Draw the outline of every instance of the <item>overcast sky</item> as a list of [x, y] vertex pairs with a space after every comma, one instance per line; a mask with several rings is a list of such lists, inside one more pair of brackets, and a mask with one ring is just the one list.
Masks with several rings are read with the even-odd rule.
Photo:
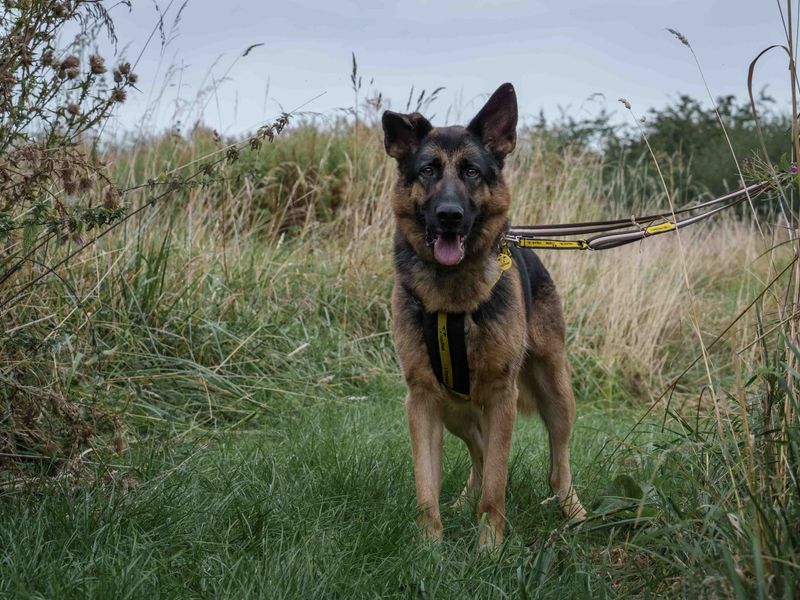
[[[201, 88], [228, 76], [203, 102], [195, 102], [186, 121], [194, 121], [202, 111], [204, 122], [226, 134], [249, 130], [279, 113], [306, 104], [303, 109], [329, 115], [354, 103], [350, 80], [351, 52], [355, 53], [363, 80], [362, 97], [379, 90], [397, 110], [404, 109], [410, 90], [445, 88], [432, 110], [438, 123], [468, 120], [488, 93], [507, 80], [517, 88], [521, 115], [533, 118], [542, 108], [546, 115], [557, 116], [560, 107], [577, 118], [607, 108], [628, 119], [617, 98], [625, 96], [639, 113], [664, 104], [681, 92], [708, 99], [690, 51], [664, 29], [670, 26], [686, 35], [697, 54], [713, 95], [735, 94], [745, 99], [747, 67], [758, 52], [770, 44], [786, 43], [776, 1], [762, 0], [644, 0], [452, 1], [286, 0], [279, 2], [248, 0], [189, 0], [176, 27], [172, 24], [182, 0], [158, 2], [165, 15], [165, 29], [174, 35], [164, 47], [157, 32], [137, 66], [141, 94], [133, 94], [118, 117], [119, 125], [130, 126], [148, 105], [155, 110], [148, 127], [164, 128], [170, 124], [176, 103], [196, 100]], [[121, 46], [129, 59], [136, 59], [159, 18], [152, 1], [135, 0], [132, 12], [120, 5], [112, 9]], [[761, 62], [755, 81], [785, 103], [789, 95], [785, 57], [774, 51]], [[251, 44], [264, 44], [237, 61], [237, 57]], [[171, 77], [164, 77], [170, 65], [176, 70]]]

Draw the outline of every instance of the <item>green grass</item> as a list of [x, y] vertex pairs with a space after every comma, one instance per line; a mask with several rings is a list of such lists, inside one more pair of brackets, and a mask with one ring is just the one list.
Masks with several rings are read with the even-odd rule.
[[[72, 488], [66, 484], [20, 490], [0, 497], [3, 526], [0, 537], [0, 593], [19, 598], [188, 598], [378, 598], [540, 598], [737, 595], [732, 580], [742, 587], [740, 597], [753, 597], [759, 582], [738, 577], [739, 564], [757, 564], [746, 544], [751, 525], [742, 522], [739, 547], [725, 555], [721, 548], [736, 541], [721, 498], [724, 469], [702, 467], [719, 448], [710, 431], [663, 431], [649, 420], [622, 444], [638, 413], [621, 407], [596, 408], [583, 398], [573, 437], [573, 462], [578, 490], [594, 517], [582, 528], [569, 527], [548, 497], [546, 435], [538, 420], [518, 420], [512, 454], [508, 495], [508, 539], [493, 555], [477, 552], [477, 522], [471, 509], [447, 509], [463, 487], [468, 467], [467, 453], [458, 439], [446, 436], [442, 498], [446, 540], [438, 546], [420, 543], [415, 530], [414, 487], [399, 376], [377, 378], [354, 396], [327, 394], [310, 403], [278, 402], [263, 428], [212, 434], [194, 444], [156, 443], [151, 436], [131, 448], [122, 465], [95, 465], [97, 484]], [[790, 598], [797, 564], [771, 585], [783, 597]], [[631, 477], [615, 486], [607, 483], [621, 474]], [[615, 498], [641, 494], [641, 500]], [[790, 565], [797, 555], [782, 556]], [[728, 573], [726, 559], [737, 566]]]
[[[131, 465], [116, 472], [129, 474], [142, 484], [125, 492], [120, 486], [99, 483], [93, 487], [10, 494], [0, 499], [3, 520], [0, 590], [17, 597], [244, 597], [287, 598], [412, 596], [425, 589], [425, 597], [504, 597], [532, 584], [530, 567], [538, 555], [534, 547], [554, 533], [572, 539], [554, 503], [540, 504], [549, 494], [546, 481], [547, 454], [543, 427], [534, 421], [518, 423], [509, 486], [509, 542], [497, 556], [480, 556], [476, 550], [476, 521], [470, 511], [445, 510], [446, 540], [439, 548], [422, 545], [415, 539], [413, 482], [402, 402], [403, 388], [394, 384], [369, 390], [371, 398], [327, 398], [306, 407], [284, 407], [265, 430], [215, 436], [200, 447], [157, 448], [147, 443], [131, 452]], [[587, 500], [596, 494], [600, 473], [590, 466], [606, 441], [619, 433], [621, 422], [588, 410], [578, 421], [574, 445], [576, 474]], [[443, 483], [443, 503], [452, 502], [462, 488], [469, 464], [462, 444], [450, 436], [447, 443]], [[611, 588], [600, 568], [583, 581], [578, 571], [545, 574], [558, 589]], [[571, 550], [585, 554], [591, 549], [570, 543]]]

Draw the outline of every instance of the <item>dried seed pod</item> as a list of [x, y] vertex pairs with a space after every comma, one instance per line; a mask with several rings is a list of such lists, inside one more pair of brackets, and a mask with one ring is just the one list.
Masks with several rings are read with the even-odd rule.
[[20, 64], [24, 67], [30, 67], [33, 62], [33, 55], [30, 49], [26, 47], [20, 48]]
[[103, 204], [106, 209], [113, 210], [117, 209], [119, 206], [120, 195], [118, 189], [114, 186], [110, 185], [105, 189]]
[[90, 56], [90, 68], [92, 74], [101, 74], [106, 72], [106, 70], [104, 58], [95, 54]]
[[73, 55], [68, 55], [61, 63], [61, 68], [65, 69], [70, 69], [79, 67], [80, 62], [78, 57]]

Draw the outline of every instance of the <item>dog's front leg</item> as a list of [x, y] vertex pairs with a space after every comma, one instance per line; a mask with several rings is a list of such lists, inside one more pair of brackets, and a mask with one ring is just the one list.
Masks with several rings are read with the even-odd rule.
[[410, 435], [416, 487], [417, 504], [420, 511], [418, 525], [424, 538], [436, 541], [441, 540], [443, 533], [439, 505], [443, 435], [443, 424], [441, 415], [437, 405], [429, 395], [419, 390], [411, 390], [406, 402], [406, 406]]
[[504, 510], [509, 458], [514, 423], [516, 415], [516, 387], [512, 385], [510, 389], [505, 389], [498, 393], [492, 395], [491, 400], [485, 404], [482, 419], [482, 430], [486, 432], [484, 465], [483, 470], [483, 487], [479, 507], [479, 515], [482, 520], [479, 541], [481, 549], [502, 543], [505, 524]]

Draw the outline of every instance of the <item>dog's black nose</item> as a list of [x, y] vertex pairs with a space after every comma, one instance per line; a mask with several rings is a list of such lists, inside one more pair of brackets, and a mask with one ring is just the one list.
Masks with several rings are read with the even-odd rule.
[[446, 228], [454, 228], [459, 227], [463, 219], [464, 213], [463, 208], [456, 204], [448, 203], [440, 205], [436, 209], [436, 216], [441, 227]]

